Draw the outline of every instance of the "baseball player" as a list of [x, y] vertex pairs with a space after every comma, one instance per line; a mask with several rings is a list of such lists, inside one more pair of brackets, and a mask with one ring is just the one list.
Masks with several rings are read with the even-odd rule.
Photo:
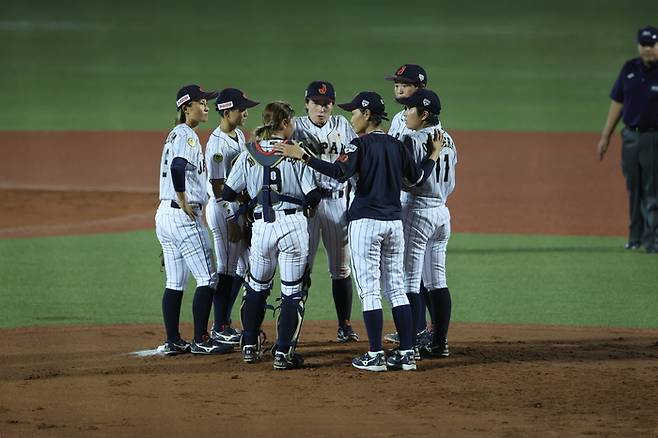
[[[163, 150], [160, 168], [160, 203], [156, 216], [156, 233], [162, 247], [166, 279], [166, 287], [163, 295], [162, 306], [167, 339], [164, 344], [158, 347], [159, 352], [166, 355], [174, 355], [189, 352], [196, 354], [217, 354], [231, 351], [232, 347], [214, 342], [206, 333], [217, 277], [210, 240], [206, 229], [201, 220], [201, 208], [206, 202], [206, 168], [200, 142], [195, 130], [200, 123], [208, 121], [208, 100], [217, 97], [217, 92], [205, 92], [197, 85], [189, 85], [180, 89], [177, 95], [176, 106], [178, 110], [177, 124], [168, 135]], [[197, 286], [193, 302], [194, 338], [191, 345], [182, 339], [179, 332], [179, 318], [183, 292], [190, 272], [195, 276]]]
[[[305, 151], [299, 143], [277, 145], [275, 149], [286, 156], [302, 160], [315, 170], [343, 182], [357, 175], [355, 195], [348, 212], [350, 250], [358, 293], [362, 303], [364, 320], [368, 334], [370, 347], [368, 352], [352, 361], [352, 365], [359, 369], [371, 371], [384, 371], [388, 368], [393, 369], [412, 370], [416, 369], [412, 339], [413, 330], [409, 302], [404, 290], [402, 265], [404, 244], [401, 217], [400, 193], [403, 176], [415, 185], [422, 184], [431, 173], [438, 157], [438, 145], [442, 140], [438, 134], [428, 157], [420, 166], [414, 159], [409, 149], [399, 141], [380, 130], [381, 121], [386, 119], [384, 103], [380, 96], [373, 92], [361, 92], [350, 102], [338, 106], [352, 113], [351, 123], [357, 133], [364, 135], [354, 139], [347, 145], [334, 164], [318, 159]], [[400, 348], [387, 358], [382, 348], [383, 315], [381, 301], [381, 291], [390, 304], [396, 327], [400, 335]]]
[[274, 352], [274, 368], [283, 370], [301, 367], [304, 361], [295, 351], [304, 316], [306, 292], [303, 287], [306, 282], [308, 249], [307, 221], [303, 211], [305, 207], [315, 207], [320, 199], [320, 193], [316, 186], [311, 171], [303, 165], [274, 154], [273, 146], [291, 137], [293, 130], [293, 111], [289, 104], [282, 102], [268, 103], [263, 112], [263, 125], [256, 130], [256, 142], [246, 144], [246, 151], [240, 154], [223, 189], [223, 199], [230, 202], [237, 198], [239, 192], [246, 189], [252, 199], [254, 221], [249, 264], [250, 268], [241, 310], [243, 327], [242, 344], [243, 360], [248, 363], [258, 362], [262, 355], [259, 334], [265, 311], [265, 303], [272, 286], [272, 281], [278, 261], [281, 280], [281, 305], [278, 323], [276, 348]]
[[420, 299], [420, 288], [421, 280], [429, 292], [430, 313], [433, 327], [431, 341], [420, 346], [415, 342], [417, 353], [432, 357], [449, 357], [447, 335], [451, 313], [451, 298], [446, 279], [446, 250], [451, 231], [450, 224], [450, 214], [446, 202], [455, 187], [455, 172], [457, 161], [457, 153], [455, 145], [450, 135], [439, 127], [439, 115], [441, 111], [440, 98], [432, 91], [424, 88], [418, 90], [411, 96], [398, 99], [398, 102], [406, 105], [405, 124], [413, 132], [405, 137], [404, 142], [413, 152], [416, 161], [421, 162], [428, 153], [427, 141], [429, 135], [438, 130], [442, 130], [443, 142], [437, 164], [429, 178], [421, 185], [409, 187], [407, 201], [402, 207], [402, 216], [405, 246], [404, 257], [405, 284], [407, 296], [411, 304], [414, 324], [419, 316], [415, 310], [420, 307], [413, 304]]
[[[426, 87], [428, 78], [427, 74], [423, 67], [413, 64], [404, 64], [397, 69], [393, 75], [386, 76], [385, 79], [394, 81], [394, 95], [395, 99], [404, 98], [409, 97], [418, 90]], [[415, 313], [419, 315], [416, 326], [418, 339], [424, 343], [429, 342], [432, 333], [426, 329], [427, 325], [425, 314], [425, 308], [431, 311], [429, 304], [428, 291], [421, 282], [419, 300], [411, 304], [416, 307]], [[389, 129], [388, 134], [402, 141], [405, 136], [414, 133], [406, 126], [405, 119], [406, 119], [404, 108], [394, 116]], [[384, 336], [384, 339], [390, 342], [398, 342], [398, 338], [397, 333], [391, 333]], [[403, 207], [406, 203], [408, 194], [404, 190], [401, 195], [401, 201]], [[436, 129], [441, 129], [440, 121]]]
[[[212, 232], [217, 260], [218, 286], [213, 298], [215, 320], [210, 335], [214, 339], [220, 342], [235, 345], [239, 344], [241, 333], [231, 327], [230, 315], [239, 287], [234, 287], [234, 283], [241, 285], [244, 280], [243, 276], [236, 279], [238, 263], [242, 263], [241, 271], [245, 270], [243, 253], [248, 257], [248, 248], [241, 236], [244, 223], [229, 220], [238, 209], [237, 202], [231, 203], [222, 199], [221, 195], [225, 181], [230, 172], [233, 162], [244, 149], [245, 136], [239, 128], [248, 116], [248, 109], [256, 106], [259, 102], [248, 99], [241, 90], [233, 88], [226, 88], [219, 93], [214, 105], [221, 118], [220, 124], [210, 135], [206, 150], [206, 163], [208, 171], [208, 187], [209, 201], [206, 208], [206, 220]], [[237, 228], [228, 233], [231, 227]]]
[[[312, 270], [321, 235], [327, 255], [332, 284], [332, 292], [338, 321], [337, 342], [358, 341], [358, 335], [350, 325], [352, 301], [352, 283], [350, 274], [346, 216], [348, 189], [348, 185], [314, 171], [314, 177], [323, 198], [315, 213], [309, 217], [309, 233], [310, 237], [308, 265]], [[305, 106], [308, 116], [296, 117], [293, 139], [301, 142], [320, 159], [333, 163], [345, 147], [356, 135], [346, 118], [338, 115], [332, 115], [335, 101], [335, 93], [333, 85], [326, 81], [314, 81], [309, 84], [305, 92]]]

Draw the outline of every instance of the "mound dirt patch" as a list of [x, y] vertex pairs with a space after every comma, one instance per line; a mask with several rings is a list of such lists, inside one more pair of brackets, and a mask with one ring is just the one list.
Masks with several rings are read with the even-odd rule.
[[[451, 358], [420, 361], [416, 372], [369, 373], [353, 369], [349, 360], [367, 349], [367, 343], [336, 344], [334, 323], [307, 322], [299, 350], [306, 358], [304, 370], [273, 371], [269, 354], [261, 364], [246, 365], [237, 352], [222, 356], [134, 357], [129, 352], [154, 348], [161, 341], [162, 327], [156, 326], [59, 327], [1, 330], [3, 353], [0, 357], [0, 437], [37, 436], [208, 436], [221, 430], [222, 436], [267, 436], [284, 434], [291, 436], [447, 436], [460, 437], [595, 436], [620, 437], [654, 436], [658, 432], [655, 414], [658, 410], [658, 331], [590, 328], [468, 325], [455, 324], [451, 332]], [[183, 326], [184, 335], [191, 333], [190, 326]], [[264, 329], [273, 334], [271, 324]]]

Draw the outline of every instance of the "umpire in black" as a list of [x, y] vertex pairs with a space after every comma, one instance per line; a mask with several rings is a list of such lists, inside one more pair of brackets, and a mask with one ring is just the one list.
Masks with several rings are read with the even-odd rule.
[[622, 131], [622, 153], [621, 162], [629, 196], [629, 205], [630, 221], [627, 249], [636, 249], [643, 245], [648, 253], [656, 253], [658, 249], [658, 62], [658, 30], [650, 25], [638, 30], [638, 47], [639, 57], [631, 59], [624, 64], [610, 94], [612, 100], [605, 125], [598, 146], [598, 155], [602, 160], [608, 148], [611, 136], [619, 120], [623, 119], [625, 127]]

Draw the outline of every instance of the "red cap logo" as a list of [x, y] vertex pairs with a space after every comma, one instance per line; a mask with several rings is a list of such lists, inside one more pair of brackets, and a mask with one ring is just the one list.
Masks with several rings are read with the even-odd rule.
[[405, 72], [406, 68], [406, 65], [404, 65], [400, 67], [396, 73], [396, 75], [401, 75]]
[[323, 83], [319, 89], [318, 90], [319, 93], [323, 95], [326, 94], [327, 90], [326, 84]]

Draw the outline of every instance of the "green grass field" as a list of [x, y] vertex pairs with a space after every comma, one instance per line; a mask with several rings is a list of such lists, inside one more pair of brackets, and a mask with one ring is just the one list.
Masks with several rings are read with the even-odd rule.
[[[448, 276], [454, 302], [454, 320], [468, 322], [525, 323], [657, 328], [656, 258], [641, 252], [632, 253], [621, 250], [624, 240], [620, 238], [599, 238], [509, 235], [455, 234], [451, 240], [448, 258]], [[155, 323], [161, 322], [160, 303], [165, 274], [159, 272], [159, 245], [152, 230], [126, 233], [32, 239], [0, 240], [0, 266], [12, 268], [0, 270], [2, 289], [0, 312], [0, 327], [63, 324]], [[325, 256], [321, 249], [317, 259], [308, 311], [308, 319], [333, 320], [334, 314]], [[183, 309], [183, 319], [191, 321], [191, 300], [194, 284], [189, 284]], [[355, 294], [354, 319], [360, 319], [360, 305]]]
[[[392, 100], [392, 84], [382, 79], [404, 62], [419, 63], [427, 69], [431, 86], [443, 97], [443, 124], [453, 129], [600, 131], [607, 112], [609, 91], [623, 61], [637, 55], [635, 37], [637, 29], [658, 16], [656, 4], [650, 1], [576, 0], [428, 2], [414, 5], [391, 1], [337, 1], [315, 4], [299, 0], [272, 3], [261, 1], [196, 3], [190, 6], [178, 1], [146, 2], [85, 0], [54, 2], [39, 0], [27, 2], [6, 2], [2, 5], [0, 91], [6, 110], [0, 120], [0, 130], [32, 129], [49, 130], [147, 130], [168, 128], [173, 120], [175, 93], [183, 84], [197, 82], [211, 89], [235, 85], [262, 102], [278, 99], [290, 100], [299, 112], [303, 111], [303, 89], [313, 79], [334, 81], [340, 100], [346, 101], [359, 90], [370, 89], [382, 93], [392, 114], [400, 108]], [[259, 119], [256, 108], [247, 126], [254, 127]]]
[[[37, 0], [28, 2], [4, 2], [0, 19], [1, 56], [0, 89], [4, 109], [0, 130], [164, 130], [172, 125], [176, 89], [194, 81], [208, 88], [239, 87], [261, 102], [285, 98], [303, 113], [303, 90], [312, 79], [326, 79], [336, 84], [339, 102], [348, 100], [354, 92], [369, 88], [384, 95], [390, 115], [400, 109], [392, 100], [392, 84], [382, 79], [403, 63], [419, 63], [428, 70], [430, 85], [442, 97], [444, 125], [450, 129], [481, 130], [600, 131], [607, 111], [609, 90], [624, 60], [637, 56], [635, 38], [637, 29], [658, 16], [656, 4], [647, 0], [622, 3], [610, 0], [466, 1], [411, 4], [389, 1], [338, 1], [314, 4], [299, 0], [278, 2], [209, 2], [191, 5], [169, 0], [150, 4], [128, 1]], [[456, 234], [451, 242], [448, 257], [449, 282], [454, 296], [454, 319], [458, 321], [658, 327], [657, 258], [621, 250], [623, 238], [597, 238]], [[152, 231], [108, 235], [0, 240], [0, 327], [57, 324], [94, 324], [159, 322], [163, 278], [158, 265], [159, 246]], [[308, 315], [312, 319], [334, 319], [324, 254], [318, 257]], [[259, 108], [253, 109], [246, 128], [258, 125]], [[187, 294], [183, 319], [191, 320], [191, 294]], [[358, 318], [360, 306], [355, 298], [354, 316]]]

